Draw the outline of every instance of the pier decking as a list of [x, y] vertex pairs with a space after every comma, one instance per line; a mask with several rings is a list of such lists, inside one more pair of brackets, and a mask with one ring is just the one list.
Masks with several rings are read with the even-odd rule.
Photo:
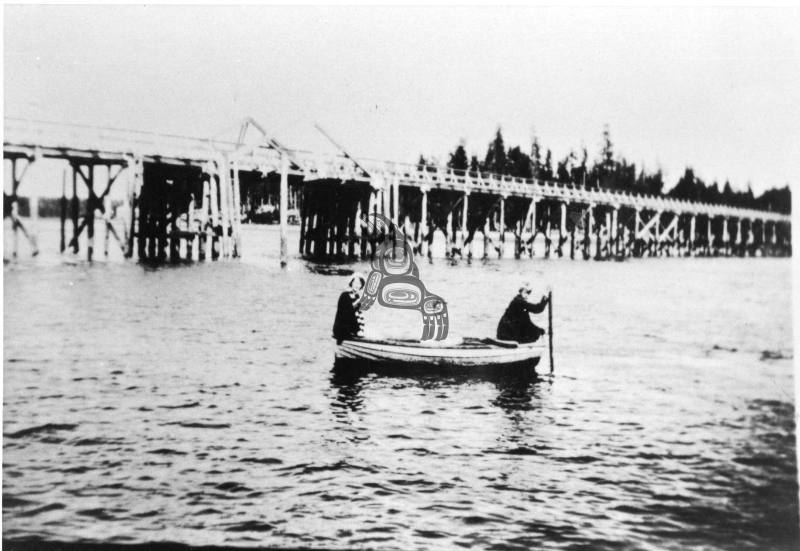
[[[378, 212], [393, 219], [415, 243], [419, 253], [429, 253], [435, 231], [445, 234], [448, 255], [470, 257], [477, 232], [483, 236], [483, 256], [504, 255], [510, 247], [516, 258], [534, 256], [534, 244], [540, 241], [546, 258], [552, 255], [601, 259], [664, 255], [791, 255], [791, 217], [785, 214], [626, 193], [493, 174], [330, 155], [287, 148], [269, 136], [251, 119], [244, 121], [237, 141], [209, 140], [125, 130], [6, 118], [3, 149], [5, 161], [11, 163], [12, 187], [4, 214], [12, 218], [14, 232], [26, 230], [19, 217], [19, 193], [28, 167], [42, 157], [64, 160], [72, 176], [62, 181], [60, 250], [78, 252], [82, 234], [89, 260], [93, 259], [95, 221], [101, 220], [106, 231], [105, 251], [111, 234], [127, 256], [146, 261], [233, 258], [241, 255], [242, 197], [253, 182], [262, 181], [275, 187], [279, 200], [282, 264], [289, 257], [286, 229], [290, 193], [297, 197], [301, 228], [298, 252], [319, 260], [369, 257], [380, 236], [363, 234], [359, 221], [365, 213]], [[112, 187], [125, 185], [123, 204], [113, 208], [108, 198]], [[79, 180], [89, 197], [81, 216], [78, 197]], [[95, 189], [95, 171], [105, 170], [105, 189]], [[245, 139], [250, 128], [259, 132], [259, 140], [250, 144]], [[36, 200], [31, 197], [31, 212], [35, 216]], [[72, 229], [67, 240], [67, 220]]]

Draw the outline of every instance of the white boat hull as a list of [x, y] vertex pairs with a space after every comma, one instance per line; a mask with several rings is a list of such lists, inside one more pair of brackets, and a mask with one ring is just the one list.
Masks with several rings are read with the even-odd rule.
[[336, 359], [340, 361], [365, 362], [372, 364], [389, 364], [409, 366], [452, 367], [459, 368], [482, 367], [490, 367], [529, 363], [533, 367], [547, 351], [546, 346], [540, 342], [515, 346], [510, 344], [505, 346], [492, 344], [476, 345], [443, 345], [433, 342], [372, 341], [358, 339], [342, 341], [337, 347]]

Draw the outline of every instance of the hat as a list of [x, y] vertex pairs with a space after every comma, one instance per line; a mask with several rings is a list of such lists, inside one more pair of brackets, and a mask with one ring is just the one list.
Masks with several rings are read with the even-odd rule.
[[349, 280], [347, 285], [348, 289], [353, 289], [355, 281], [360, 281], [362, 289], [366, 283], [366, 277], [362, 273], [358, 272], [354, 272]]

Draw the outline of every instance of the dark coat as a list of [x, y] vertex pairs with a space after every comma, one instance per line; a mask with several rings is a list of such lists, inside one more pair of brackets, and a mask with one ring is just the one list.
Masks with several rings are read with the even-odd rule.
[[539, 314], [544, 311], [547, 303], [546, 298], [538, 303], [531, 303], [527, 301], [522, 296], [517, 295], [512, 300], [503, 315], [497, 327], [497, 339], [504, 340], [510, 340], [525, 343], [533, 342], [546, 332], [532, 323], [529, 317], [529, 313]]
[[340, 296], [338, 302], [336, 315], [333, 327], [333, 338], [339, 342], [343, 340], [357, 336], [363, 325], [354, 302], [353, 298], [349, 292], [345, 291]]

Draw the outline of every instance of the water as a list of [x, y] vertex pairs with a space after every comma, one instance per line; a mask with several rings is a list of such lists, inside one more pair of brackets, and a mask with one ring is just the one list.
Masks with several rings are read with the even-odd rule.
[[[555, 377], [350, 377], [332, 373], [334, 347], [329, 338], [336, 300], [347, 277], [294, 260], [287, 274], [276, 268], [274, 229], [247, 230], [247, 261], [153, 270], [117, 262], [69, 265], [48, 254], [4, 268], [4, 396], [3, 537], [129, 543], [176, 541], [194, 545], [280, 546], [389, 549], [451, 549], [456, 546], [496, 549], [793, 549], [799, 545], [790, 303], [790, 262], [785, 259], [651, 259], [625, 262], [515, 261], [420, 265], [426, 287], [448, 299], [454, 335], [492, 335], [498, 319], [522, 279], [531, 280], [535, 289], [554, 286], [556, 365]], [[418, 314], [401, 315], [375, 307], [366, 316], [372, 334], [414, 336], [421, 330]]]

